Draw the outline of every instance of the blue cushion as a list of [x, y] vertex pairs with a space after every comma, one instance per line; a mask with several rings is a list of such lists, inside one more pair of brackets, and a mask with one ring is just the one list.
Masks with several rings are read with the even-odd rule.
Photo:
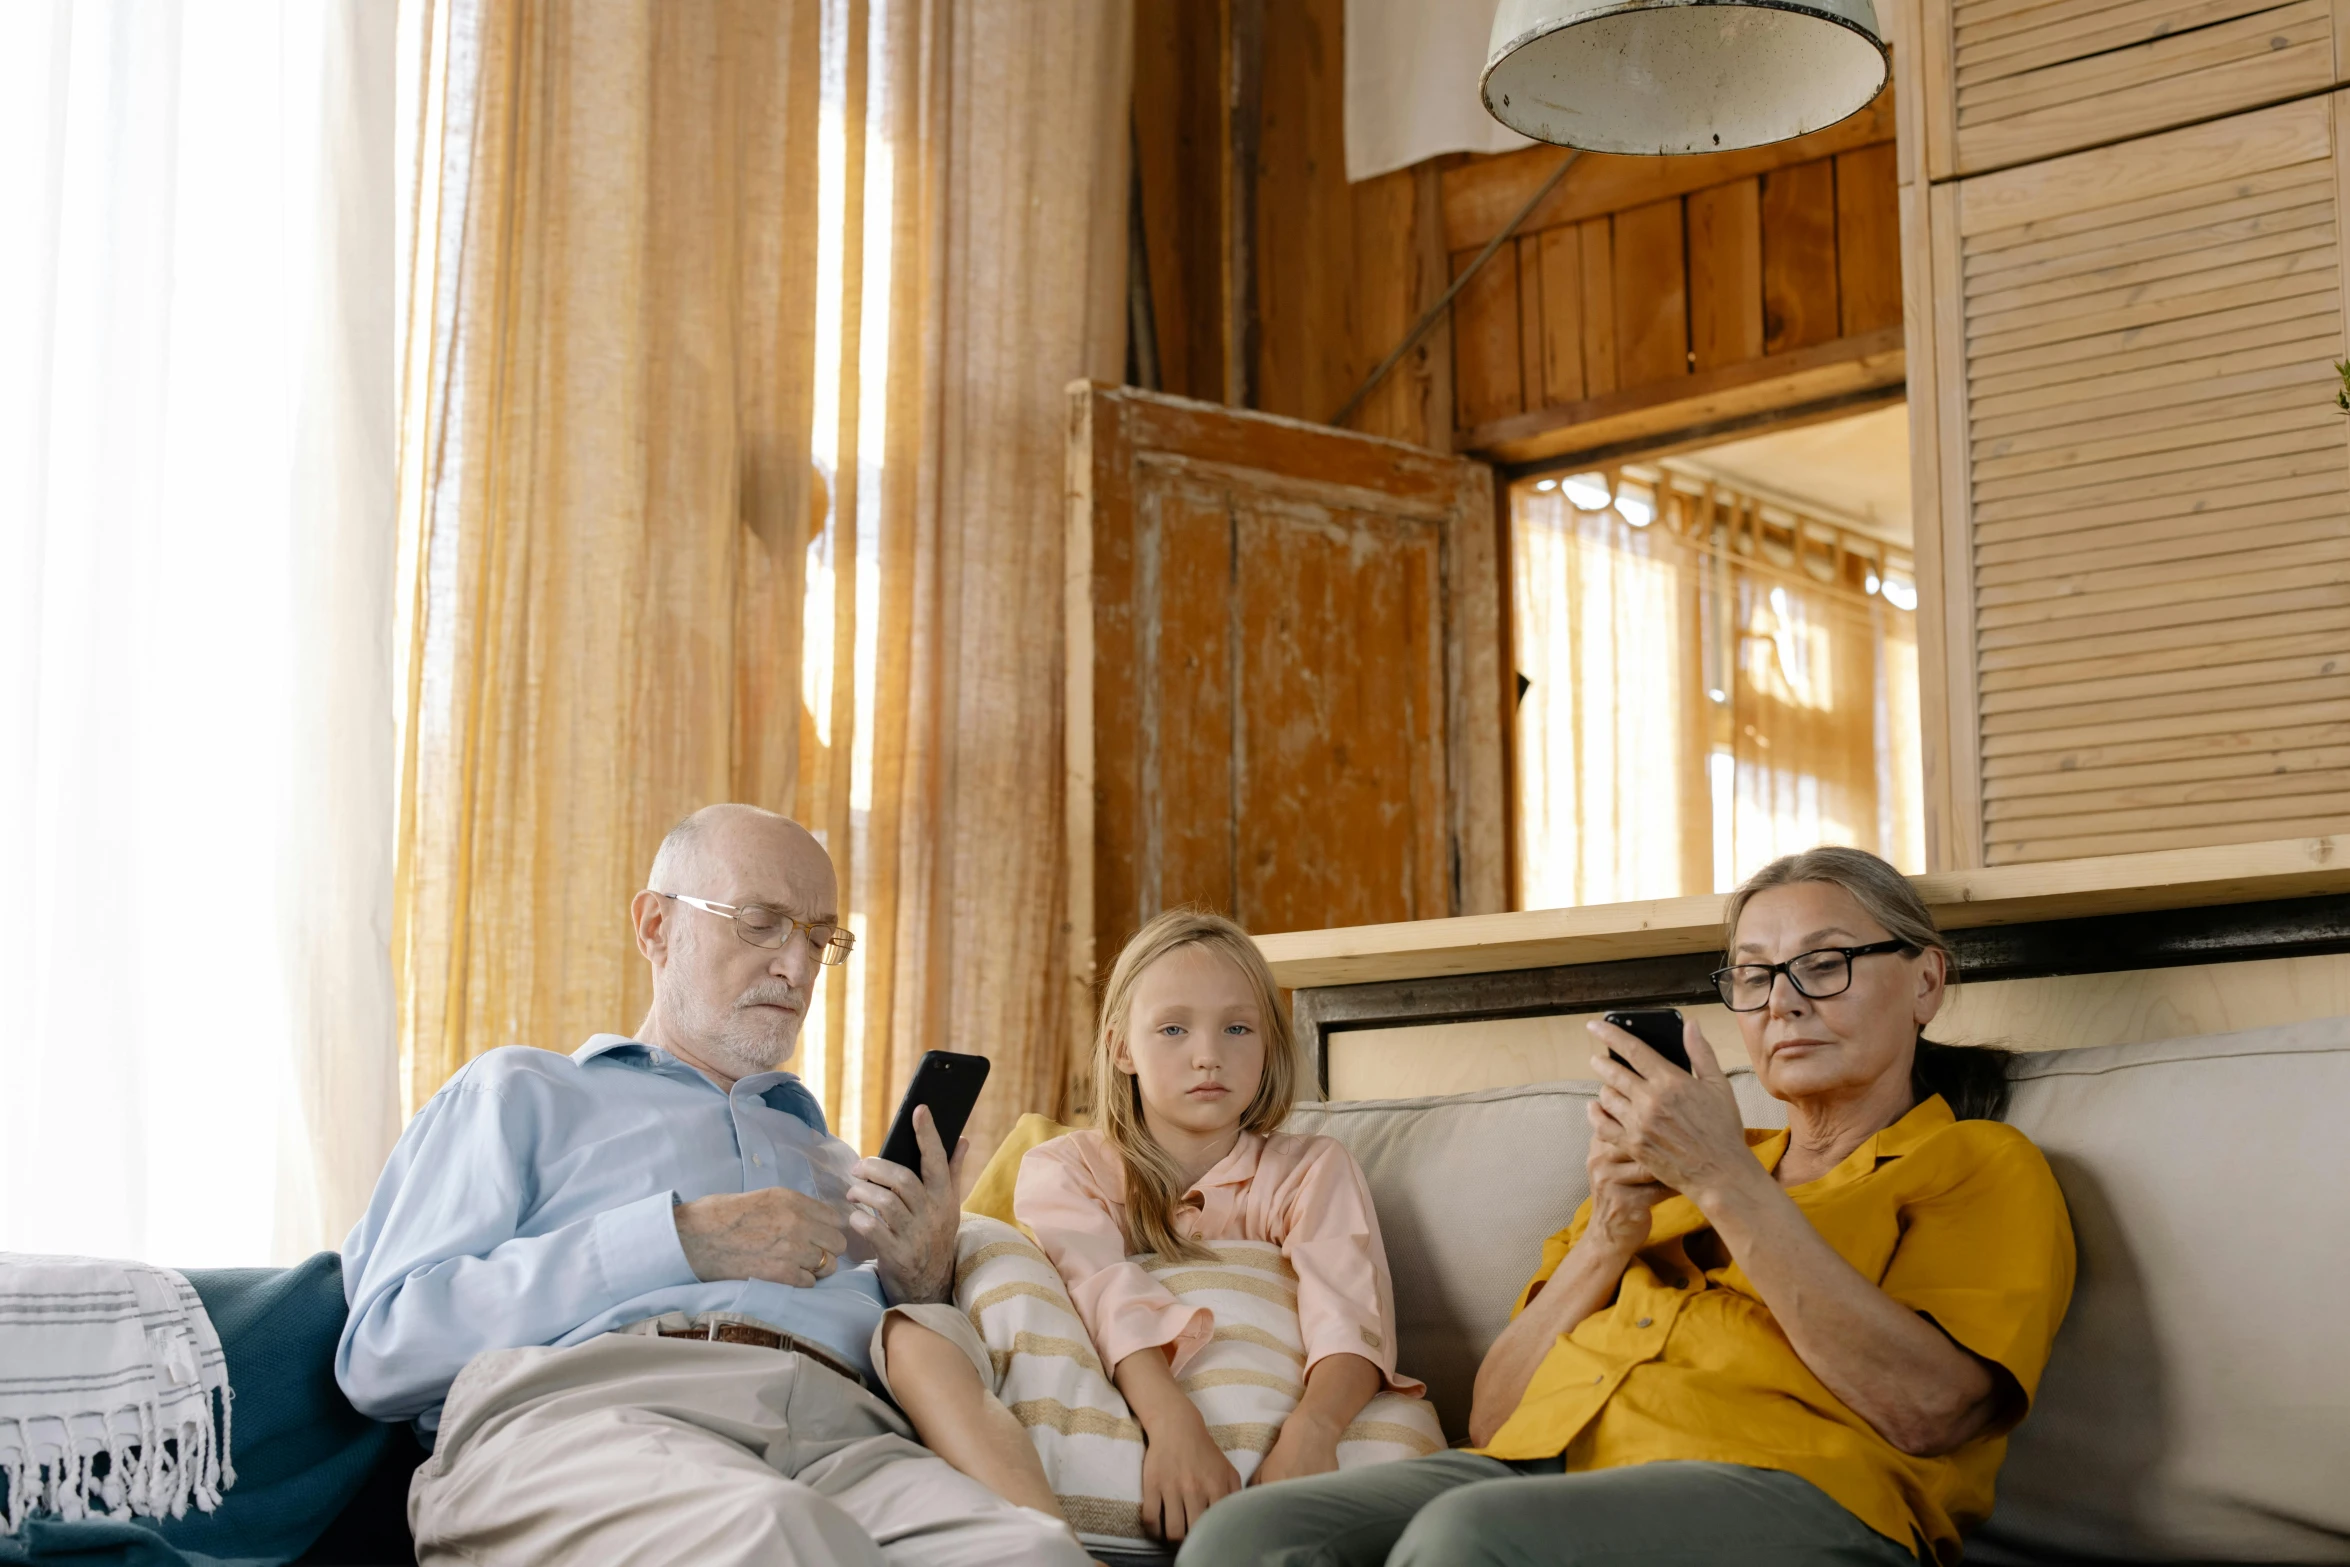
[[76, 1522], [30, 1521], [16, 1538], [0, 1535], [0, 1562], [68, 1561], [90, 1567], [208, 1567], [213, 1563], [281, 1564], [301, 1556], [354, 1497], [397, 1430], [362, 1416], [344, 1398], [334, 1379], [334, 1353], [346, 1315], [339, 1254], [323, 1251], [294, 1268], [187, 1271], [222, 1341], [233, 1399], [232, 1457], [237, 1478], [214, 1513], [189, 1512], [183, 1519], [107, 1519]]

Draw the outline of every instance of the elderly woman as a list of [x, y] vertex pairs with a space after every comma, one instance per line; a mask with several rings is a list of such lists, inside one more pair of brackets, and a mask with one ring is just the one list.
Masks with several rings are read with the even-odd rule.
[[1998, 1121], [2006, 1096], [2004, 1052], [1943, 1047], [1922, 1038], [1945, 998], [1950, 956], [1923, 903], [1893, 867], [1861, 851], [1826, 847], [1776, 861], [1736, 891], [1727, 910], [1728, 965], [1714, 976], [1762, 1085], [1789, 1108], [1786, 1132], [1748, 1132], [1708, 1043], [1690, 1024], [1686, 1073], [1626, 1033], [1597, 1023], [1589, 1198], [1546, 1254], [1477, 1377], [1467, 1451], [1267, 1486], [1212, 1508], [1181, 1554], [1188, 1564], [1535, 1564], [1762, 1561], [1898, 1564], [1957, 1561], [1963, 1532], [1987, 1515], [2007, 1433], [2023, 1418], [2070, 1296], [2074, 1264], [2070, 1222], [2046, 1160], [2022, 1134]]

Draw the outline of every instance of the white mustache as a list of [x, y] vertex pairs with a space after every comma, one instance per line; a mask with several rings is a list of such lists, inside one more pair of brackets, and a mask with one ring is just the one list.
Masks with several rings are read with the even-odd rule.
[[734, 1005], [737, 1010], [758, 1006], [775, 1006], [788, 1008], [794, 1011], [802, 1010], [803, 1004], [799, 992], [785, 984], [763, 984], [746, 991]]

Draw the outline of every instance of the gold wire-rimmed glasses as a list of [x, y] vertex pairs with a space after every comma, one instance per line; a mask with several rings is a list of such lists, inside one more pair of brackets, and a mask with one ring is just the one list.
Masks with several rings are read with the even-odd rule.
[[1910, 943], [1896, 939], [1861, 946], [1814, 949], [1778, 964], [1735, 964], [1712, 972], [1711, 976], [1724, 1005], [1733, 1012], [1757, 1011], [1767, 1006], [1777, 976], [1784, 973], [1798, 994], [1809, 999], [1823, 999], [1843, 993], [1851, 984], [1853, 959], [1860, 956], [1915, 950]]
[[816, 949], [820, 963], [828, 966], [842, 964], [853, 950], [855, 936], [846, 928], [829, 922], [800, 920], [779, 909], [761, 904], [737, 905], [721, 903], [686, 895], [656, 892], [656, 896], [676, 901], [731, 921], [739, 938], [751, 946], [769, 950], [780, 949], [792, 931], [804, 932], [811, 946]]

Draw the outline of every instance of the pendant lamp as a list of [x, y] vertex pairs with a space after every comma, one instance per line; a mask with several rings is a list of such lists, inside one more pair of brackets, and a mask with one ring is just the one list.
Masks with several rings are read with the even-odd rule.
[[1873, 101], [1888, 77], [1888, 59], [1871, 0], [1500, 0], [1481, 83], [1485, 107], [1506, 126], [1538, 140], [1606, 153], [1679, 154], [1729, 150], [1792, 138], [1840, 121]]

